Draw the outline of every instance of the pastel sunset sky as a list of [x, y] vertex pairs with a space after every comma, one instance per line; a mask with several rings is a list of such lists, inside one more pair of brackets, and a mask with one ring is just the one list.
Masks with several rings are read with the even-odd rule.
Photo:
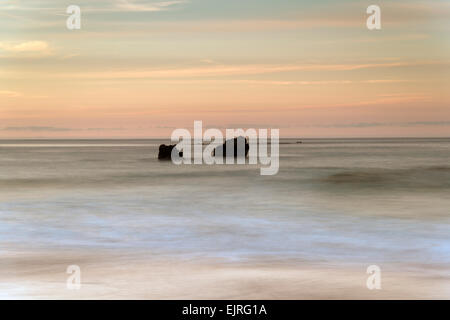
[[[450, 0], [403, 1], [399, 0], [344, 1], [264, 0], [184, 0], [165, 1], [119, 0], [0, 0], [0, 138], [136, 138], [169, 137], [174, 128], [193, 128], [193, 120], [202, 120], [204, 126], [222, 128], [279, 128], [282, 137], [323, 137], [450, 136]], [[373, 3], [381, 7], [382, 30], [369, 31], [366, 26], [366, 8]], [[81, 30], [67, 30], [66, 25], [66, 7], [77, 4], [81, 9]]]

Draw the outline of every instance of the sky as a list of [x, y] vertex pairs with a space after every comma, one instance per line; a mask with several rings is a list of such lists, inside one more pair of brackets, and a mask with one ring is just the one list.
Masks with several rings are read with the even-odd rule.
[[[0, 139], [21, 138], [169, 138], [175, 128], [192, 129], [194, 120], [202, 120], [204, 127], [220, 128], [279, 128], [281, 137], [450, 137], [450, 0], [401, 1], [383, 0], [310, 1], [298, 0], [175, 0], [171, 1], [115, 0], [0, 0]], [[381, 8], [381, 30], [368, 30], [366, 8], [374, 3]], [[66, 26], [68, 5], [78, 5], [81, 9], [81, 30], [69, 30]]]

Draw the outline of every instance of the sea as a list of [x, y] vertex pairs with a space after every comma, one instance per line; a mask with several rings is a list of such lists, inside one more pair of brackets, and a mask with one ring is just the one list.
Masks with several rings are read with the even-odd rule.
[[154, 139], [142, 140], [0, 140], [0, 253], [19, 248], [30, 250], [75, 249], [88, 251], [106, 249], [121, 252], [147, 252], [148, 256], [188, 259], [218, 258], [231, 262], [259, 260], [277, 262], [296, 261], [327, 265], [400, 266], [425, 272], [437, 270], [448, 274], [450, 269], [450, 138], [388, 138], [384, 139], [280, 139], [279, 172], [272, 176], [260, 175], [260, 165], [176, 165], [169, 161], [157, 161], [158, 146], [171, 141]]

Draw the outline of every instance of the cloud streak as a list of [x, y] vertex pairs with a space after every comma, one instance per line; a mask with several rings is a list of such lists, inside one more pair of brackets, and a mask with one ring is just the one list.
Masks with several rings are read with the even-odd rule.
[[40, 57], [52, 55], [52, 50], [49, 44], [45, 41], [34, 40], [32, 41], [0, 41], [0, 57]]
[[450, 121], [417, 121], [413, 122], [361, 122], [355, 123], [339, 124], [321, 125], [317, 125], [314, 127], [331, 128], [359, 128], [382, 127], [404, 127], [427, 126], [450, 126]]
[[50, 48], [49, 47], [48, 43], [44, 41], [29, 41], [25, 42], [0, 42], [0, 49], [4, 51], [11, 52], [39, 52], [46, 51]]
[[118, 11], [141, 12], [146, 12], [163, 11], [167, 10], [172, 6], [182, 4], [188, 1], [180, 1], [182, 0], [174, 1], [153, 2], [145, 1], [137, 1], [121, 0], [117, 0], [113, 6], [114, 7], [104, 9], [102, 10], [111, 11]]
[[4, 90], [0, 90], [0, 97], [7, 97], [12, 98], [21, 96], [22, 94], [18, 92], [14, 91]]
[[125, 130], [122, 128], [66, 128], [62, 127], [42, 126], [11, 126], [9, 127], [5, 127], [1, 129], [0, 130], [4, 131], [8, 131], [29, 132], [62, 132], [83, 131], [118, 131]]
[[[170, 9], [171, 7], [189, 2], [185, 0], [157, 1], [139, 0], [101, 0], [96, 2], [79, 0], [77, 4], [81, 7], [83, 12], [146, 12], [165, 11]], [[36, 1], [25, 0], [18, 3], [12, 0], [10, 0], [0, 6], [0, 11], [23, 12], [32, 11], [55, 11], [62, 12], [68, 5], [62, 5], [57, 1], [40, 1], [38, 5], [36, 5]]]
[[22, 131], [41, 132], [58, 132], [73, 131], [73, 129], [69, 128], [50, 127], [44, 126], [26, 126], [22, 127], [6, 127], [1, 130], [6, 131]]
[[[439, 62], [394, 62], [392, 63], [345, 64], [316, 64], [294, 65], [235, 65], [229, 66], [225, 65], [209, 66], [204, 66], [188, 68], [178, 68], [156, 69], [139, 70], [78, 72], [64, 73], [55, 73], [42, 76], [46, 77], [57, 78], [88, 79], [101, 79], [105, 80], [124, 79], [155, 79], [188, 78], [215, 77], [227, 76], [254, 75], [284, 73], [304, 71], [333, 71], [337, 72], [344, 71], [352, 71], [364, 69], [390, 68], [411, 67], [427, 65], [433, 65], [446, 64]], [[366, 80], [370, 83], [397, 81], [395, 80]], [[314, 84], [314, 82], [304, 83], [299, 82], [296, 84]], [[289, 84], [289, 82], [284, 82], [284, 84]], [[22, 75], [26, 76], [27, 72]], [[283, 82], [278, 83], [283, 85]], [[295, 82], [290, 83], [295, 85]]]

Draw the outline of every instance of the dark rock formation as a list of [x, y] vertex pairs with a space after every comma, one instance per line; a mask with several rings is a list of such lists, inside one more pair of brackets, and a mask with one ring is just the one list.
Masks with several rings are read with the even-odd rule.
[[[217, 155], [216, 154], [216, 150], [220, 155], [220, 151], [222, 150], [223, 157], [227, 157], [227, 152], [231, 153], [228, 155], [231, 156], [233, 151], [233, 153], [235, 158], [238, 157], [247, 157], [249, 149], [249, 145], [248, 140], [244, 137], [241, 136], [236, 138], [225, 141], [225, 143], [221, 146], [216, 147], [216, 148], [213, 152], [213, 156]], [[240, 149], [238, 153], [238, 144], [245, 144], [245, 150], [243, 154], [241, 150]], [[231, 145], [234, 141], [234, 153]], [[227, 145], [229, 146], [228, 151], [227, 149]]]
[[[175, 145], [169, 145], [161, 144], [159, 148], [158, 159], [161, 160], [171, 160], [171, 158], [172, 150], [177, 146]], [[183, 156], [183, 152], [179, 152], [179, 156], [181, 157]]]

